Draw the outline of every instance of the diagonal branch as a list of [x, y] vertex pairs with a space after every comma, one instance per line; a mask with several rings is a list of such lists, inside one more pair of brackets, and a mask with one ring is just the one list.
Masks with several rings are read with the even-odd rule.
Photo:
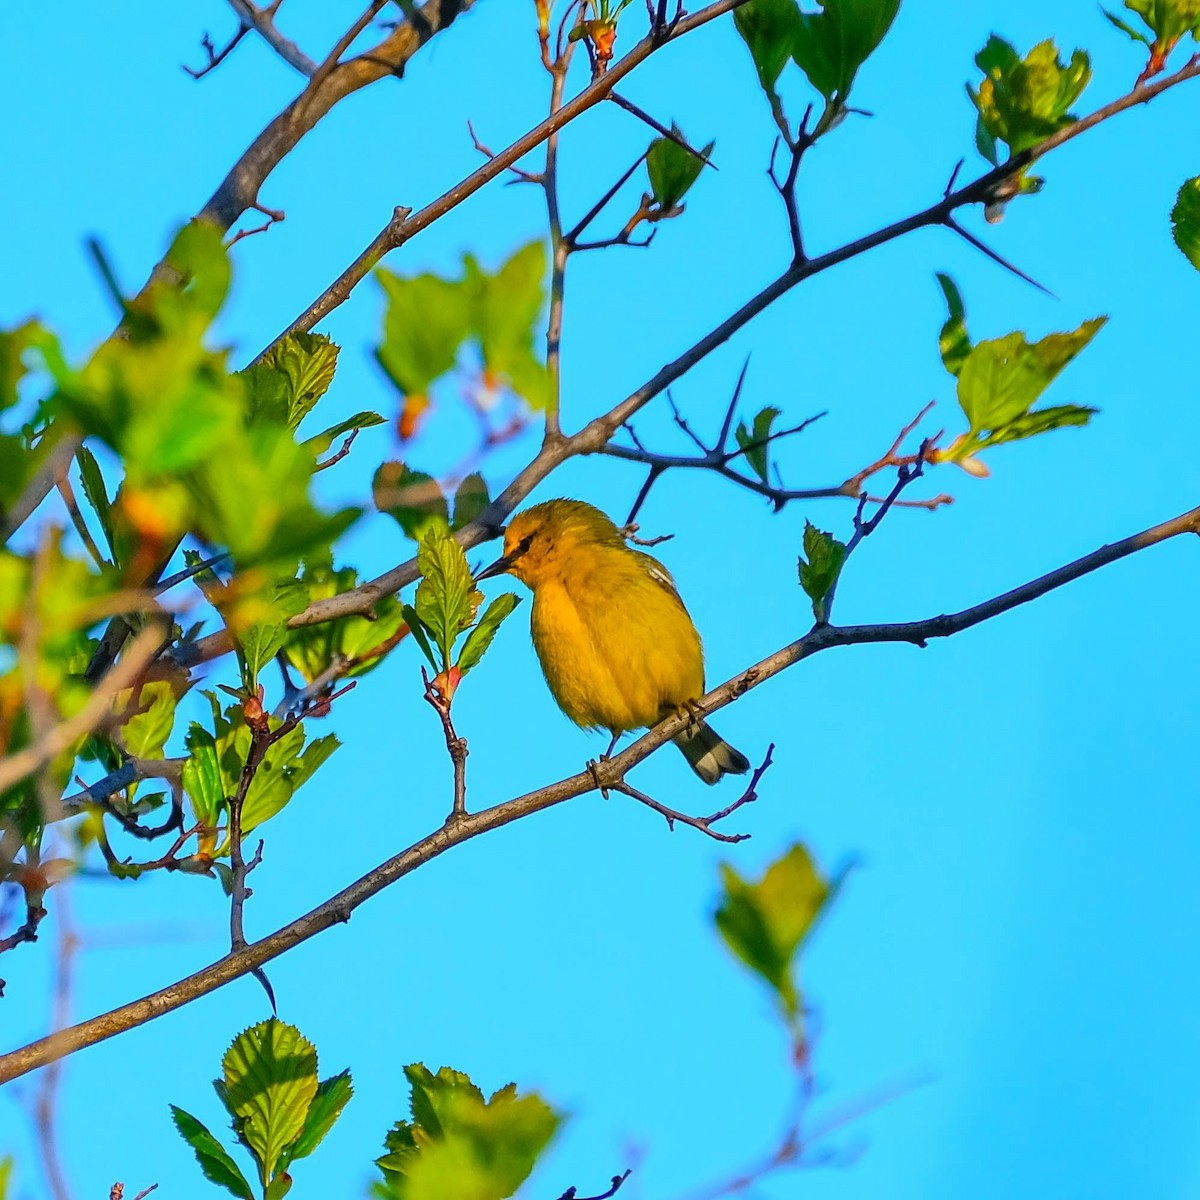
[[[675, 714], [642, 736], [626, 750], [575, 775], [446, 824], [371, 871], [317, 907], [264, 938], [234, 951], [187, 977], [156, 992], [0, 1056], [0, 1085], [77, 1050], [92, 1045], [168, 1013], [256, 969], [333, 925], [347, 921], [355, 909], [371, 897], [458, 844], [581, 795], [623, 782], [625, 774], [685, 728], [693, 714]], [[1116, 561], [1183, 534], [1200, 534], [1200, 508], [1195, 508], [1165, 522], [1108, 545], [1014, 589], [962, 611], [909, 622], [841, 627], [821, 625], [715, 688], [695, 705], [697, 714], [709, 714], [732, 703], [767, 680], [821, 651], [845, 645], [901, 643], [924, 647], [930, 639], [950, 636], [996, 617]]]

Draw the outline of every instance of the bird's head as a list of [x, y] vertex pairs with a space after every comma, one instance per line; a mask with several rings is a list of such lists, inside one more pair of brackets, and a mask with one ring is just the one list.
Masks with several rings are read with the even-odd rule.
[[603, 512], [586, 502], [567, 499], [556, 499], [537, 504], [517, 514], [505, 529], [503, 556], [477, 575], [477, 580], [508, 572], [533, 589], [546, 579], [559, 573], [574, 552], [582, 547], [602, 545], [623, 546], [624, 541], [618, 528]]

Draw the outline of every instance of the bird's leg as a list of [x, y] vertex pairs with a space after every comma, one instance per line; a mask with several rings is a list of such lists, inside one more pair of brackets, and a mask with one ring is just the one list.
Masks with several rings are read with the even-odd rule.
[[680, 707], [680, 715], [686, 713], [688, 731], [695, 731], [703, 721], [703, 710], [697, 700], [687, 700]]
[[613, 752], [622, 735], [623, 731], [618, 731], [613, 733], [612, 738], [605, 752], [600, 756], [602, 760], [606, 760], [612, 757]]
[[[586, 764], [586, 769], [591, 776], [595, 787], [600, 791], [603, 799], [607, 800], [609, 797], [609, 789], [602, 780], [598, 762], [595, 760], [588, 760]], [[607, 755], [601, 757], [606, 759]]]

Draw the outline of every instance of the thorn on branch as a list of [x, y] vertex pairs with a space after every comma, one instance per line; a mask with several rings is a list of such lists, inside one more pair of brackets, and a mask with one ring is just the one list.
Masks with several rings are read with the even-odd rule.
[[675, 143], [706, 166], [719, 170], [710, 158], [689, 144], [677, 129], [669, 129], [644, 110], [614, 91], [610, 91], [607, 98], [648, 125], [660, 135]]
[[944, 225], [1003, 268], [1051, 298], [1058, 299], [1054, 293], [1031, 276], [1010, 262], [957, 222], [953, 216], [948, 214], [945, 218]]
[[218, 52], [210, 35], [207, 31], [202, 35], [201, 46], [207, 57], [206, 65], [199, 69], [194, 69], [183, 63], [182, 68], [193, 80], [199, 80], [215, 69], [224, 60], [249, 32], [251, 27], [247, 24], [241, 22], [231, 40]]

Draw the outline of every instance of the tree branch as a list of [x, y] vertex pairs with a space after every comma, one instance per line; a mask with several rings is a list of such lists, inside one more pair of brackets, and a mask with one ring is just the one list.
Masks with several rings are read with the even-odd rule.
[[[152, 1020], [257, 969], [288, 950], [349, 917], [366, 900], [458, 844], [596, 789], [617, 787], [631, 769], [684, 729], [691, 715], [677, 714], [660, 723], [621, 753], [575, 775], [445, 825], [371, 871], [317, 907], [264, 938], [239, 949], [172, 985], [0, 1057], [0, 1085], [59, 1058]], [[1005, 613], [1116, 561], [1182, 534], [1200, 534], [1200, 508], [1195, 508], [1165, 522], [1108, 545], [1014, 589], [962, 611], [910, 622], [842, 627], [821, 625], [715, 688], [698, 702], [694, 711], [707, 715], [733, 702], [752, 689], [816, 653], [838, 646], [900, 642], [923, 647], [931, 639], [949, 636]]]

